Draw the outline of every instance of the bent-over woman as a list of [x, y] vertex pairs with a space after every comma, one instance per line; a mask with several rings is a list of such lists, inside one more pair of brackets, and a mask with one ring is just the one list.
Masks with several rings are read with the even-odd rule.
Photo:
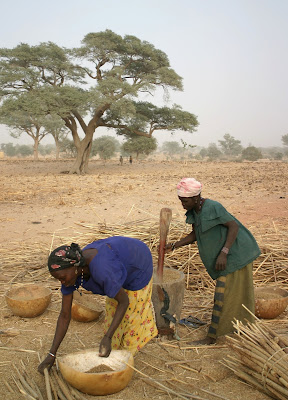
[[134, 354], [158, 334], [151, 297], [152, 291], [153, 261], [151, 253], [146, 244], [137, 239], [119, 236], [115, 236], [92, 242], [81, 250], [78, 244], [73, 243], [69, 246], [62, 246], [52, 251], [47, 262], [50, 274], [61, 282], [62, 300], [62, 306], [58, 319], [54, 338], [48, 355], [38, 368], [39, 372], [43, 373], [44, 369], [53, 365], [57, 351], [67, 331], [71, 317], [71, 309], [74, 291], [83, 288], [96, 294], [107, 296], [106, 301], [106, 314], [104, 324], [104, 336], [100, 342], [99, 355], [105, 357], [109, 356], [111, 349], [127, 349]]

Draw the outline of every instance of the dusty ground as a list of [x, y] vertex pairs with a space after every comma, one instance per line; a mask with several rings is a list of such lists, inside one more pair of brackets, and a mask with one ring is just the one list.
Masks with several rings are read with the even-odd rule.
[[[45, 265], [46, 254], [42, 252], [43, 247], [49, 249], [55, 234], [76, 237], [80, 229], [78, 223], [86, 225], [104, 223], [111, 224], [126, 223], [132, 225], [147, 218], [158, 219], [161, 207], [172, 207], [174, 219], [184, 219], [184, 213], [176, 196], [175, 185], [184, 176], [194, 176], [204, 183], [202, 195], [219, 201], [255, 234], [260, 230], [274, 226], [276, 230], [288, 222], [288, 199], [287, 195], [288, 165], [280, 162], [246, 163], [156, 162], [135, 162], [131, 165], [125, 164], [121, 166], [115, 161], [104, 164], [98, 161], [91, 162], [89, 175], [83, 176], [72, 176], [61, 173], [69, 168], [70, 161], [54, 162], [14, 161], [0, 160], [1, 184], [1, 231], [2, 253], [13, 255], [17, 251], [18, 260], [15, 264], [19, 265], [19, 249], [23, 249], [21, 256], [21, 271], [31, 267], [25, 262], [26, 252], [33, 246], [37, 255], [35, 262], [43, 271], [43, 283], [55, 286], [50, 306], [41, 316], [31, 319], [14, 316], [7, 308], [4, 297], [4, 292], [12, 286], [27, 282], [27, 274], [18, 273], [10, 264], [10, 271], [1, 261], [0, 329], [17, 328], [21, 334], [13, 337], [0, 336], [0, 379], [3, 390], [0, 398], [11, 400], [23, 398], [15, 386], [12, 377], [15, 372], [13, 364], [18, 365], [22, 359], [28, 372], [45, 394], [44, 378], [37, 373], [38, 355], [43, 356], [50, 346], [60, 305], [60, 297], [57, 284], [49, 279]], [[165, 385], [178, 391], [183, 389], [206, 400], [217, 398], [235, 400], [269, 399], [266, 395], [240, 381], [221, 363], [230, 351], [224, 339], [215, 347], [196, 349], [186, 349], [190, 340], [205, 336], [206, 327], [196, 330], [180, 327], [181, 342], [156, 339], [135, 357], [135, 368]], [[86, 324], [73, 321], [59, 351], [59, 355], [97, 346], [101, 337], [101, 321]], [[119, 393], [106, 397], [110, 399], [162, 399], [179, 398], [147, 383], [140, 374], [136, 373], [128, 387]], [[199, 298], [188, 290], [185, 294], [185, 314], [199, 315], [204, 321], [209, 322], [209, 307], [212, 298]], [[287, 327], [287, 312], [273, 322], [273, 328], [277, 327], [277, 320], [283, 334], [283, 323]], [[168, 368], [167, 363], [185, 359], [191, 361], [186, 369], [176, 364]], [[11, 393], [3, 385], [6, 380], [15, 392]], [[281, 241], [287, 241], [287, 237], [281, 237]], [[85, 400], [94, 398], [86, 395]]]

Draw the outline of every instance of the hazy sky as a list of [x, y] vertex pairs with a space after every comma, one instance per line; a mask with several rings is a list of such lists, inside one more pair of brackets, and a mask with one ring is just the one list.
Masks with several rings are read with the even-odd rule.
[[[34, 45], [47, 41], [51, 41], [66, 47], [77, 47], [87, 33], [109, 29], [121, 35], [129, 34], [150, 42], [168, 55], [172, 68], [183, 78], [184, 92], [171, 92], [170, 106], [174, 103], [181, 105], [184, 109], [197, 115], [200, 125], [196, 133], [190, 134], [178, 134], [173, 137], [168, 133], [156, 133], [155, 137], [161, 142], [181, 137], [190, 144], [207, 146], [211, 142], [217, 143], [227, 133], [240, 140], [243, 146], [251, 144], [257, 146], [282, 146], [281, 136], [288, 134], [288, 0], [140, 0], [68, 0], [52, 0], [42, 3], [37, 0], [15, 0], [2, 2], [0, 19], [0, 47], [12, 48], [22, 42]], [[6, 129], [0, 126], [0, 143], [12, 141]], [[23, 139], [30, 143], [24, 134]]]

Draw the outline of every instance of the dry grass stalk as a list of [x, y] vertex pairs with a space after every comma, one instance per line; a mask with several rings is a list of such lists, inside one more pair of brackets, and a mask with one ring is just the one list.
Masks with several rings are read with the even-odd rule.
[[[183, 359], [185, 360], [172, 361], [166, 362], [165, 363], [166, 366], [170, 366], [179, 364], [183, 364], [192, 363], [190, 362], [195, 363], [195, 359], [187, 360]], [[194, 370], [198, 372], [200, 371]]]
[[157, 367], [141, 359], [138, 361], [140, 361], [147, 366], [152, 368], [164, 374], [166, 374], [168, 372], [174, 375], [174, 372], [169, 370], [164, 370]]
[[86, 398], [76, 389], [72, 387], [71, 386], [71, 385], [67, 383], [67, 387], [68, 386], [70, 390], [72, 395], [74, 395], [74, 397], [78, 400], [86, 400]]
[[57, 373], [56, 369], [52, 368], [52, 372], [55, 379], [55, 380], [59, 386], [62, 392], [67, 400], [74, 400], [66, 384], [60, 375], [60, 374]]
[[[145, 374], [139, 370], [135, 368], [136, 367], [130, 365], [130, 366], [134, 371], [138, 373], [145, 378], [145, 382], [147, 379], [147, 383], [152, 383], [152, 385], [154, 385], [158, 386], [163, 390], [168, 393], [178, 396], [177, 398], [187, 400], [188, 398], [182, 395], [178, 392], [176, 392], [168, 387], [164, 385], [158, 381]], [[193, 397], [194, 399], [205, 400], [205, 399], [193, 395]], [[189, 398], [191, 397], [190, 395]]]
[[[201, 388], [197, 388], [197, 390], [199, 390], [204, 393], [208, 394], [211, 396], [224, 400], [228, 400], [227, 398], [219, 395], [207, 390]], [[187, 385], [191, 386], [191, 387], [195, 388], [195, 384], [191, 384], [189, 381], [187, 384], [187, 382], [174, 379], [174, 381]], [[192, 399], [195, 399], [195, 395], [193, 395], [182, 388], [181, 389], [184, 395], [188, 395], [192, 397]], [[177, 384], [175, 384], [169, 380], [169, 384], [173, 385], [173, 386], [177, 387]]]
[[19, 379], [22, 385], [24, 390], [30, 395], [35, 398], [38, 399], [39, 397], [35, 390], [31, 387], [27, 381], [27, 379], [25, 379], [24, 374], [21, 374], [19, 370], [16, 366], [17, 365], [13, 365], [17, 373]]
[[4, 350], [13, 351], [25, 352], [30, 353], [36, 353], [36, 351], [32, 350], [24, 349], [20, 348], [16, 348], [1, 346], [0, 349]]
[[23, 387], [19, 379], [18, 381], [13, 374], [12, 376], [12, 380], [13, 379], [15, 384], [19, 391], [25, 398], [25, 399], [30, 400], [38, 400], [38, 397], [34, 397], [29, 394]]
[[49, 374], [50, 385], [51, 387], [52, 392], [54, 399], [54, 400], [58, 400], [58, 398], [57, 389], [53, 379], [52, 374]]
[[47, 399], [49, 400], [53, 400], [52, 398], [52, 394], [50, 382], [48, 369], [46, 367], [44, 370], [45, 383], [47, 396]]
[[4, 381], [4, 383], [10, 393], [15, 393], [11, 386], [10, 385], [7, 381]]

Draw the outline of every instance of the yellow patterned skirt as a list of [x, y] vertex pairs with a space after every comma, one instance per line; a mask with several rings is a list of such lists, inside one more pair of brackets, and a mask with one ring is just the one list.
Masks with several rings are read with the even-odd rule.
[[[148, 343], [148, 342], [158, 334], [151, 297], [152, 293], [152, 278], [146, 287], [137, 291], [132, 291], [124, 289], [129, 298], [129, 304], [126, 313], [114, 334], [111, 341], [112, 349], [125, 349], [131, 351], [133, 355]], [[106, 300], [106, 314], [104, 322], [104, 332], [106, 333], [114, 317], [118, 302], [114, 299], [107, 297]]]

